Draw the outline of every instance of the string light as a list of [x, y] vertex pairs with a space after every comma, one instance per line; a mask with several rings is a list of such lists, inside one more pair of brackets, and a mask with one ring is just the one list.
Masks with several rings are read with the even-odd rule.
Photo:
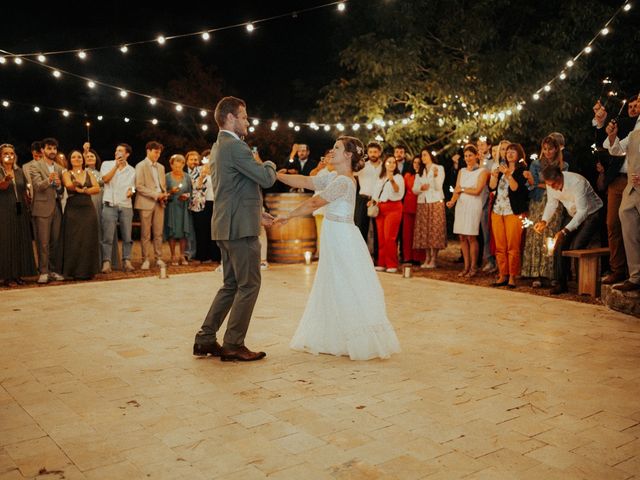
[[[291, 11], [281, 14], [274, 15], [253, 21], [249, 23], [241, 23], [212, 28], [184, 33], [168, 36], [160, 35], [153, 39], [139, 41], [125, 42], [115, 45], [104, 45], [81, 49], [71, 49], [55, 51], [41, 52], [50, 55], [60, 55], [72, 53], [78, 54], [82, 50], [86, 52], [97, 50], [102, 50], [112, 48], [117, 48], [123, 53], [128, 52], [128, 46], [155, 43], [162, 45], [167, 41], [171, 39], [199, 36], [204, 40], [208, 40], [212, 32], [228, 30], [235, 28], [245, 27], [249, 31], [253, 31], [255, 24], [273, 21], [284, 18], [297, 18], [300, 14], [319, 10], [337, 5], [338, 11], [344, 12], [348, 0], [334, 1], [328, 3], [299, 10]], [[28, 52], [30, 53], [18, 54], [24, 57], [36, 57], [40, 52]], [[249, 25], [251, 25], [251, 29], [249, 30]], [[17, 53], [10, 56], [18, 55]]]
[[125, 123], [129, 123], [130, 121], [131, 120], [127, 117], [124, 117], [124, 121]]
[[102, 115], [98, 115], [97, 118], [100, 122], [101, 121], [103, 120], [103, 116]]
[[157, 104], [157, 100], [153, 97], [151, 97], [150, 99], [149, 97], [149, 102], [151, 105], [155, 105]]
[[39, 62], [44, 63], [46, 62], [46, 57], [44, 55], [40, 54], [39, 54], [37, 58]]
[[94, 89], [96, 85], [95, 82], [91, 81], [90, 80], [87, 84], [89, 88]]
[[69, 111], [65, 110], [64, 109], [62, 113], [64, 117], [69, 117], [70, 114]]
[[87, 57], [87, 53], [82, 50], [81, 49], [78, 53], [78, 57], [83, 60], [85, 60]]
[[175, 105], [175, 110], [179, 112], [182, 112], [183, 108], [182, 105], [178, 104]]
[[6, 58], [4, 56], [0, 56], [0, 64], [6, 64]]
[[6, 108], [8, 108], [10, 104], [9, 103], [8, 101], [4, 100], [2, 102], [2, 106]]
[[251, 23], [247, 23], [246, 25], [246, 29], [249, 33], [253, 32], [255, 28], [253, 24]]
[[202, 123], [201, 128], [203, 131], [207, 131], [208, 129], [208, 125], [204, 124], [203, 125]]
[[61, 72], [58, 70], [53, 70], [53, 72], [52, 73], [55, 78], [60, 78], [61, 76]]
[[21, 57], [15, 57], [14, 60], [15, 64], [20, 65], [24, 62], [23, 61]]
[[36, 113], [40, 112], [40, 107], [36, 106], [35, 105], [33, 109]]
[[153, 118], [151, 122], [153, 125], [157, 125], [158, 124], [158, 120], [154, 118], [154, 120]]
[[200, 113], [201, 117], [204, 117], [202, 118], [206, 117], [208, 112], [205, 110], [201, 110]]
[[119, 94], [122, 98], [126, 98], [128, 96], [128, 92], [125, 90], [120, 90]]

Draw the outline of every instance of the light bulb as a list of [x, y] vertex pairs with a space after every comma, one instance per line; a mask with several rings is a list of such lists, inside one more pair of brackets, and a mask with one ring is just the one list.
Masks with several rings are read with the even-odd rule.
[[103, 116], [102, 115], [98, 115], [100, 116], [97, 116], [98, 121], [102, 121], [103, 120]]
[[61, 76], [61, 72], [57, 70], [53, 70], [53, 72], [52, 73], [55, 78], [60, 78]]
[[65, 109], [62, 113], [64, 117], [67, 117], [71, 114], [66, 110]]
[[127, 97], [128, 93], [124, 90], [120, 90], [119, 95], [123, 98]]
[[258, 123], [260, 123], [258, 119], [253, 119], [252, 122], [253, 125], [256, 126], [260, 124]]
[[21, 65], [22, 63], [23, 62], [21, 57], [16, 57], [15, 56], [14, 61], [17, 65]]
[[610, 31], [609, 31], [608, 27], [606, 27], [602, 29], [600, 33], [601, 33], [601, 34], [606, 36]]
[[208, 125], [204, 124], [202, 126], [201, 124], [201, 128], [203, 131], [207, 131], [208, 129]]
[[83, 60], [86, 59], [87, 55], [85, 51], [80, 50], [78, 53], [78, 57]]
[[40, 112], [40, 107], [36, 106], [35, 105], [33, 110], [36, 112]]
[[89, 88], [94, 89], [96, 85], [95, 82], [91, 81], [90, 80], [87, 84]]
[[571, 68], [574, 65], [574, 61], [572, 60], [568, 60], [566, 63], [567, 67]]
[[532, 97], [534, 100], [538, 100], [540, 99], [540, 95], [538, 93], [534, 93]]
[[200, 114], [202, 117], [206, 117], [207, 113], [207, 111], [206, 110], [202, 110], [201, 109]]
[[127, 45], [124, 45], [120, 47], [120, 51], [123, 53], [127, 53], [128, 52], [128, 48]]
[[124, 121], [125, 123], [129, 123], [130, 121], [131, 120], [127, 117], [124, 117]]
[[201, 35], [202, 39], [206, 41], [208, 41], [210, 38], [210, 34], [207, 32], [203, 32]]
[[43, 54], [39, 54], [37, 58], [39, 62], [44, 63], [46, 62], [46, 58]]
[[154, 120], [153, 118], [151, 122], [153, 125], [157, 125], [158, 124], [158, 120], [154, 118]]
[[584, 52], [587, 54], [591, 53], [592, 49], [592, 47], [591, 46], [587, 46], [586, 48], [585, 46]]
[[161, 45], [162, 45], [166, 42], [166, 38], [163, 36], [161, 35], [157, 37], [157, 42]]
[[149, 103], [152, 105], [156, 105], [157, 101], [155, 98], [151, 97], [150, 99], [149, 97]]
[[253, 32], [255, 27], [254, 26], [252, 23], [247, 23], [245, 29], [249, 32]]
[[178, 104], [176, 104], [175, 107], [176, 111], [181, 112], [183, 109], [182, 105]]
[[345, 6], [344, 2], [340, 2], [337, 6], [338, 11], [342, 12], [345, 11], [346, 6]]

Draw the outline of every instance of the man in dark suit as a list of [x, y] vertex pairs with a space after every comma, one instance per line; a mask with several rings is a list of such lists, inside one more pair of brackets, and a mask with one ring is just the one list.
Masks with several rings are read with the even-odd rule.
[[[311, 171], [315, 169], [318, 165], [318, 160], [310, 159], [310, 150], [307, 144], [293, 144], [289, 158], [284, 167], [284, 168], [288, 174], [298, 174], [306, 176], [309, 176]], [[305, 190], [299, 190], [309, 193], [313, 191], [304, 189]]]
[[[262, 212], [262, 198], [261, 187], [267, 188], [273, 185], [276, 179], [276, 165], [271, 161], [262, 162], [253, 156], [249, 147], [242, 139], [247, 133], [248, 123], [245, 101], [234, 97], [225, 97], [216, 105], [215, 118], [219, 128], [217, 141], [213, 144], [210, 158], [212, 182], [215, 206], [211, 222], [212, 230], [212, 240], [216, 240], [221, 250], [224, 281], [213, 302], [200, 330], [196, 335], [193, 353], [200, 356], [212, 355], [221, 357], [223, 361], [249, 361], [260, 360], [266, 356], [266, 352], [252, 352], [243, 344], [261, 285], [260, 260], [260, 224], [271, 225], [273, 216]], [[229, 312], [229, 319], [222, 346], [216, 341], [216, 334]]]
[[[607, 130], [609, 126], [605, 127], [607, 112], [603, 105], [598, 101], [593, 108], [594, 112], [594, 118], [593, 123], [596, 128], [596, 147], [610, 150], [607, 154], [602, 154], [598, 157], [605, 162], [602, 174], [599, 180], [600, 186], [607, 191], [607, 212], [606, 217], [608, 240], [610, 251], [610, 263], [611, 273], [602, 279], [603, 284], [615, 284], [623, 281], [628, 277], [627, 260], [622, 232], [622, 227], [618, 213], [622, 201], [623, 193], [628, 184], [628, 170], [626, 158], [623, 152], [614, 149], [615, 141], [609, 141]], [[624, 139], [635, 127], [639, 120], [640, 104], [637, 97], [631, 98], [628, 104], [628, 119], [615, 119], [608, 123], [615, 126], [616, 132], [612, 139]]]

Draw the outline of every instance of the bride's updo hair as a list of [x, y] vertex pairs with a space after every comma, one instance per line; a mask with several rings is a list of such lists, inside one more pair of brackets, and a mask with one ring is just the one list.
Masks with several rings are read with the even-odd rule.
[[345, 152], [348, 152], [352, 154], [351, 161], [351, 167], [353, 172], [356, 172], [364, 168], [365, 161], [366, 157], [365, 148], [362, 142], [357, 138], [349, 136], [340, 136], [337, 140], [342, 142], [344, 146]]

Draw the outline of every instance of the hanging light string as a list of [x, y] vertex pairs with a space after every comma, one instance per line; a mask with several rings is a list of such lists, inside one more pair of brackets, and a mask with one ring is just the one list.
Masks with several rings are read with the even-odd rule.
[[[203, 118], [214, 111], [208, 109], [182, 103], [123, 88], [50, 66], [25, 57], [24, 61], [49, 69], [55, 78], [60, 78], [64, 74], [86, 81], [89, 88], [94, 88], [99, 85], [118, 91], [120, 96], [124, 98], [131, 94], [147, 99], [152, 106], [162, 103], [172, 106], [176, 111], [181, 112], [186, 108], [197, 110]], [[456, 96], [453, 102], [460, 106], [468, 116], [486, 121], [501, 122], [523, 109], [526, 102], [522, 101], [494, 113], [485, 113], [481, 114], [477, 111], [469, 111], [465, 102], [460, 97]], [[571, 68], [582, 55], [590, 53], [596, 40], [600, 37], [610, 33], [609, 26], [621, 12], [628, 12], [632, 7], [631, 0], [626, 0], [598, 32], [579, 53], [566, 63], [567, 68]], [[382, 130], [386, 127], [391, 127], [397, 124], [407, 125], [415, 120], [412, 113], [409, 117], [398, 120], [378, 118], [367, 123], [353, 123], [349, 126], [353, 132], [357, 132], [360, 128], [370, 130]], [[304, 122], [296, 122], [288, 121], [287, 126], [295, 131], [299, 131], [303, 125], [317, 131], [321, 129], [328, 132], [335, 128], [338, 132], [343, 132], [348, 129], [347, 122], [330, 123]], [[567, 77], [565, 68], [561, 72], [536, 91], [533, 95], [533, 100], [539, 100], [542, 92], [547, 92], [551, 90], [550, 85], [558, 79], [563, 80]], [[268, 120], [252, 117], [249, 131], [253, 132], [258, 125], [263, 124], [269, 125], [271, 130], [277, 130], [280, 125], [279, 120]], [[23, 62], [23, 56], [0, 49], [0, 53], [7, 54], [0, 57], [0, 64], [5, 64], [8, 57], [13, 59], [15, 63], [19, 65]], [[469, 138], [465, 137], [444, 146], [435, 152], [440, 153], [454, 146], [467, 142]], [[343, 11], [345, 2], [341, 1], [310, 8], [302, 11], [312, 10], [338, 4], [339, 11]], [[67, 116], [74, 113], [70, 110], [55, 108], [42, 107], [61, 112]], [[8, 108], [11, 103], [19, 103], [2, 100], [2, 106]], [[437, 123], [442, 127], [447, 122], [441, 117]], [[29, 106], [36, 112], [41, 108], [35, 105], [23, 104]], [[280, 18], [286, 15], [281, 15], [259, 20], [264, 21], [276, 18]], [[145, 120], [137, 120], [158, 124], [157, 119]], [[443, 110], [453, 106], [444, 102], [442, 106]], [[131, 117], [109, 117], [113, 118], [124, 118], [127, 123]], [[382, 141], [383, 137], [378, 133], [375, 138]], [[202, 124], [202, 129], [207, 131], [208, 125]], [[101, 120], [102, 115], [91, 115]], [[250, 26], [251, 22], [239, 25]], [[181, 36], [188, 36], [192, 34], [185, 34]]]
[[593, 45], [599, 37], [608, 35], [611, 32], [609, 27], [611, 24], [621, 13], [630, 11], [632, 7], [632, 2], [627, 0], [620, 6], [604, 25], [586, 45], [574, 56], [567, 61], [561, 71], [555, 76], [535, 91], [532, 95], [533, 100], [536, 101], [540, 100], [543, 94], [551, 91], [553, 82], [562, 81], [566, 79], [570, 70], [582, 56], [590, 54], [593, 50]]
[[46, 61], [46, 56], [69, 54], [75, 54], [84, 60], [89, 52], [111, 49], [118, 49], [123, 53], [127, 53], [130, 47], [138, 45], [155, 43], [161, 45], [170, 40], [199, 36], [205, 41], [209, 40], [212, 33], [244, 27], [250, 32], [254, 30], [256, 25], [288, 17], [296, 18], [298, 15], [334, 6], [341, 12], [345, 10], [346, 4], [349, 0], [340, 0], [324, 4], [263, 18], [257, 20], [233, 24], [225, 26], [206, 29], [198, 31], [167, 36], [160, 35], [153, 39], [123, 42], [116, 45], [97, 46], [95, 47], [48, 51], [21, 53], [7, 53], [6, 58], [15, 58], [38, 57], [41, 62]]

